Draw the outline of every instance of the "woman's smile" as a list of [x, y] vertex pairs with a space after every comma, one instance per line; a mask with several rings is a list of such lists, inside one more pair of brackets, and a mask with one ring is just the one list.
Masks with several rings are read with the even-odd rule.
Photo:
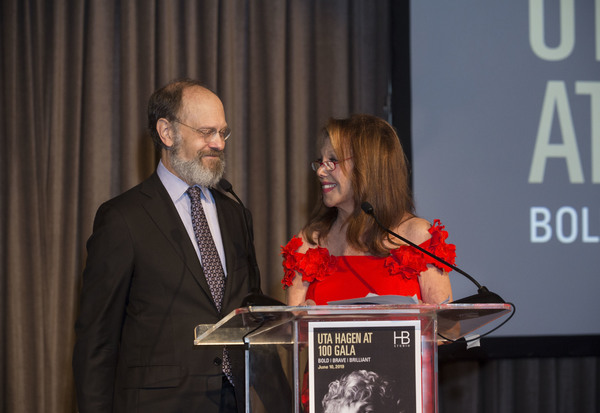
[[329, 182], [321, 182], [322, 190], [322, 191], [324, 194], [329, 192], [333, 190], [337, 185], [337, 184]]

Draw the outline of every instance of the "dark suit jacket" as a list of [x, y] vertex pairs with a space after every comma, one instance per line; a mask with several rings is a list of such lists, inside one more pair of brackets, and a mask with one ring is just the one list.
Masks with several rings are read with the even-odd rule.
[[[243, 217], [243, 207], [222, 193], [213, 190], [226, 257], [227, 275], [222, 311], [217, 311], [194, 248], [176, 209], [158, 176], [155, 172], [150, 178], [123, 194], [103, 204], [97, 212], [92, 235], [87, 243], [88, 257], [84, 272], [79, 316], [76, 323], [76, 340], [73, 363], [80, 412], [218, 412], [222, 375], [220, 364], [222, 348], [215, 346], [193, 346], [194, 327], [199, 324], [213, 324], [239, 306], [249, 290], [260, 288], [259, 275], [250, 264], [249, 239]], [[241, 393], [243, 380], [236, 388], [239, 407], [243, 406]], [[236, 348], [232, 353], [236, 361]]]

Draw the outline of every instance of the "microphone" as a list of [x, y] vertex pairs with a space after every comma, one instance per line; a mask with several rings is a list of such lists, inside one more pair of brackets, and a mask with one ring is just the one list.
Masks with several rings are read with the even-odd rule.
[[[232, 185], [228, 180], [222, 178], [219, 182], [219, 186], [226, 192], [232, 195], [243, 208], [243, 217], [246, 230], [248, 247], [250, 254], [250, 261], [251, 267], [260, 281], [260, 273], [258, 268], [254, 246], [254, 242], [253, 233], [250, 229], [249, 220], [247, 215], [248, 211], [241, 200], [236, 194], [233, 190]], [[260, 286], [257, 288], [251, 286], [251, 290], [256, 291], [260, 291]]]
[[395, 233], [384, 226], [375, 215], [373, 206], [368, 202], [363, 202], [360, 207], [364, 212], [372, 217], [380, 228], [409, 245], [424, 253], [466, 277], [477, 286], [478, 292], [477, 294], [453, 301], [453, 303], [464, 303], [468, 304], [481, 303], [504, 303], [505, 301], [498, 295], [488, 290], [486, 286], [481, 286], [472, 276], [459, 268], [449, 263], [443, 259], [419, 246], [407, 239]]
[[253, 233], [250, 230], [249, 221], [247, 215], [247, 210], [240, 198], [235, 193], [230, 182], [223, 178], [218, 182], [221, 189], [232, 195], [243, 208], [244, 216], [244, 222], [248, 236], [247, 240], [250, 253], [250, 264], [255, 276], [259, 283], [258, 287], [251, 285], [250, 292], [242, 299], [241, 307], [256, 306], [273, 306], [286, 305], [279, 301], [263, 294], [260, 288], [260, 273], [257, 263], [254, 245]]
[[244, 216], [244, 222], [246, 229], [246, 231], [249, 237], [251, 254], [253, 255], [253, 264], [256, 265], [255, 255], [253, 243], [254, 239], [253, 238], [253, 232], [250, 231], [247, 215], [247, 210], [240, 198], [236, 194], [233, 190], [232, 185], [230, 182], [223, 178], [219, 182], [219, 186], [225, 191], [231, 194], [243, 208]]

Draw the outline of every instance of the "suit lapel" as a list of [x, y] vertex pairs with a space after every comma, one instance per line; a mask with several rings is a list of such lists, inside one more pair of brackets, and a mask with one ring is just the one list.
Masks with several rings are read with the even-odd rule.
[[237, 256], [236, 247], [233, 239], [245, 231], [239, 226], [235, 211], [232, 207], [230, 198], [216, 190], [211, 190], [217, 207], [218, 218], [225, 255], [225, 260], [227, 268], [227, 275], [224, 294], [223, 308], [226, 308], [226, 304], [229, 300], [232, 289], [232, 285], [236, 282], [236, 272], [233, 270], [237, 268]]
[[142, 183], [140, 191], [146, 195], [147, 199], [143, 206], [151, 218], [173, 247], [174, 251], [185, 264], [197, 282], [207, 295], [212, 302], [212, 296], [197, 255], [186, 230], [176, 209], [168, 193], [159, 178], [155, 171], [150, 178]]

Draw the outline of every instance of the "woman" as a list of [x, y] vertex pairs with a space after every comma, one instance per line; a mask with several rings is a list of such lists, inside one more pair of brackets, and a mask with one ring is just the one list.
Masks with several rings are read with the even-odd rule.
[[306, 225], [282, 250], [285, 274], [283, 280], [288, 305], [323, 305], [331, 301], [363, 297], [368, 294], [417, 296], [423, 303], [439, 303], [452, 300], [451, 286], [447, 272], [452, 270], [426, 255], [396, 239], [380, 228], [372, 218], [361, 210], [361, 204], [366, 201], [373, 205], [375, 213], [384, 226], [453, 264], [455, 257], [455, 245], [445, 243], [447, 233], [437, 220], [432, 224], [416, 216], [408, 182], [408, 165], [397, 135], [392, 126], [383, 120], [369, 115], [354, 115], [348, 119], [331, 119], [325, 129], [319, 160], [312, 163], [321, 185], [322, 199]]

